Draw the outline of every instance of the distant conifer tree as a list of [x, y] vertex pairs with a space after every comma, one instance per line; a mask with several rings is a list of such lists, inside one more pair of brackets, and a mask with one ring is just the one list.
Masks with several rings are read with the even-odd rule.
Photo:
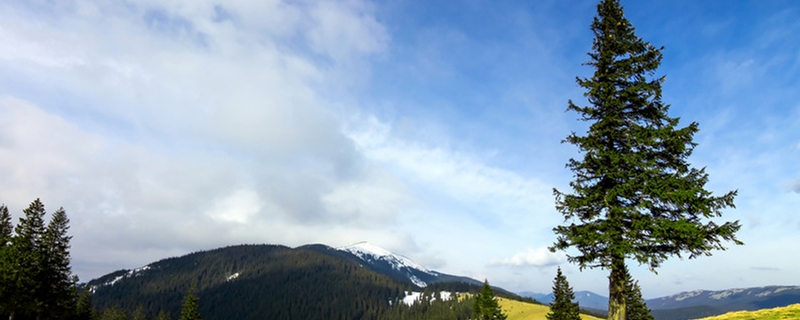
[[192, 285], [189, 289], [185, 297], [181, 311], [180, 315], [179, 320], [200, 320], [203, 318], [199, 312], [199, 299], [195, 293], [195, 285]]
[[499, 306], [497, 299], [487, 280], [485, 280], [482, 290], [475, 296], [473, 307], [473, 319], [482, 320], [503, 320], [507, 319], [507, 315], [504, 314]]
[[553, 301], [550, 305], [550, 312], [545, 316], [549, 320], [580, 320], [580, 311], [579, 304], [575, 302], [575, 298], [573, 290], [570, 286], [566, 278], [559, 267], [557, 273], [557, 275], [554, 280], [553, 291], [554, 296]]

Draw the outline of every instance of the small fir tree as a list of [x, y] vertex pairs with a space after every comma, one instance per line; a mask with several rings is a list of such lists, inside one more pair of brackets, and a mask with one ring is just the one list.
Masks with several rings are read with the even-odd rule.
[[504, 314], [499, 306], [497, 299], [487, 280], [485, 280], [482, 290], [475, 296], [473, 308], [473, 319], [482, 320], [503, 320], [507, 319], [507, 315]]
[[185, 297], [182, 307], [180, 315], [179, 320], [200, 320], [203, 318], [199, 312], [199, 299], [195, 293], [195, 285], [192, 285], [189, 289]]
[[694, 122], [683, 128], [678, 127], [679, 119], [667, 116], [669, 106], [662, 102], [661, 84], [666, 77], [652, 78], [661, 61], [663, 48], [656, 48], [635, 35], [633, 25], [625, 18], [619, 0], [601, 0], [597, 7], [598, 13], [590, 27], [595, 36], [588, 64], [596, 69], [591, 78], [577, 78], [577, 84], [586, 90], [589, 106], [579, 106], [570, 101], [567, 109], [578, 113], [582, 121], [592, 122], [585, 137], [572, 132], [564, 141], [574, 145], [583, 153], [583, 159], [570, 159], [566, 166], [575, 174], [571, 183], [572, 193], [565, 193], [554, 189], [557, 210], [564, 215], [565, 224], [554, 228], [558, 238], [550, 250], [565, 250], [574, 246], [579, 254], [568, 256], [569, 261], [578, 264], [581, 269], [598, 267], [610, 270], [608, 319], [625, 320], [625, 258], [631, 258], [655, 271], [668, 258], [685, 254], [690, 258], [711, 254], [711, 250], [724, 250], [723, 241], [743, 244], [734, 236], [741, 226], [738, 221], [720, 223], [710, 219], [722, 216], [722, 209], [734, 206], [735, 190], [718, 197], [704, 188], [709, 178], [704, 169], [692, 168], [687, 160], [696, 145], [693, 141], [694, 134], [698, 132], [698, 124]]
[[654, 320], [654, 319], [641, 294], [641, 289], [637, 281], [634, 281], [626, 267], [625, 274], [626, 279], [625, 284], [626, 320]]
[[553, 291], [554, 297], [553, 301], [550, 305], [550, 312], [545, 317], [549, 320], [580, 320], [580, 311], [579, 304], [575, 302], [575, 298], [573, 290], [570, 286], [566, 278], [559, 267], [557, 271], [557, 275], [554, 280]]

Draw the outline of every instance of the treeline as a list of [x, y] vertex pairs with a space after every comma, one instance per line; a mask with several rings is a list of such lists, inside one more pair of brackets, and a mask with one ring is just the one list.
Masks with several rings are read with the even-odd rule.
[[0, 317], [11, 319], [80, 319], [77, 309], [78, 296], [76, 285], [78, 278], [72, 274], [69, 253], [71, 236], [67, 234], [69, 220], [64, 209], [60, 208], [52, 213], [49, 223], [45, 224], [46, 209], [40, 200], [36, 198], [24, 212], [15, 227], [12, 223], [10, 214], [6, 205], [0, 205]]

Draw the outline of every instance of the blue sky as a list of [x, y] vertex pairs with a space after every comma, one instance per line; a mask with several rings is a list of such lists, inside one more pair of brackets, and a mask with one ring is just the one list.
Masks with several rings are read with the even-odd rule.
[[[585, 102], [574, 77], [592, 74], [585, 63], [592, 39], [589, 25], [595, 12], [595, 1], [244, 1], [140, 1], [0, 1], [0, 188], [0, 198], [17, 216], [37, 196], [52, 210], [63, 205], [71, 219], [73, 269], [84, 281], [118, 269], [138, 267], [161, 258], [238, 243], [274, 243], [294, 246], [319, 242], [338, 247], [365, 240], [407, 256], [431, 269], [483, 279], [513, 291], [550, 292], [557, 265], [562, 267], [574, 288], [607, 294], [607, 276], [604, 270], [582, 270], [544, 249], [554, 241], [552, 228], [563, 221], [554, 208], [553, 188], [565, 189], [572, 177], [563, 164], [578, 151], [559, 142], [571, 132], [586, 130], [573, 113], [565, 113], [567, 101]], [[648, 298], [686, 291], [798, 283], [796, 247], [800, 240], [800, 160], [800, 5], [793, 1], [622, 1], [639, 37], [665, 49], [659, 75], [667, 75], [663, 94], [672, 116], [701, 124], [691, 162], [711, 174], [707, 187], [718, 194], [738, 188], [737, 208], [725, 211], [726, 220], [742, 220], [740, 238], [747, 244], [694, 260], [671, 259], [656, 274], [630, 263]]]

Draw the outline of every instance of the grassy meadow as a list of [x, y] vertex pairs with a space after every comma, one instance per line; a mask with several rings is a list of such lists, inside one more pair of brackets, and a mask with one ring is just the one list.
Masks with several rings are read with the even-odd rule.
[[726, 314], [700, 319], [703, 320], [734, 320], [757, 319], [771, 320], [784, 319], [800, 319], [800, 304], [795, 304], [789, 306], [770, 309], [766, 309], [754, 311], [741, 311], [726, 313]]
[[[549, 307], [540, 305], [516, 301], [502, 298], [498, 298], [499, 304], [504, 313], [508, 316], [508, 320], [541, 320], [546, 319], [546, 315], [549, 311]], [[584, 315], [582, 313], [581, 318], [584, 320], [599, 320], [600, 318]]]

